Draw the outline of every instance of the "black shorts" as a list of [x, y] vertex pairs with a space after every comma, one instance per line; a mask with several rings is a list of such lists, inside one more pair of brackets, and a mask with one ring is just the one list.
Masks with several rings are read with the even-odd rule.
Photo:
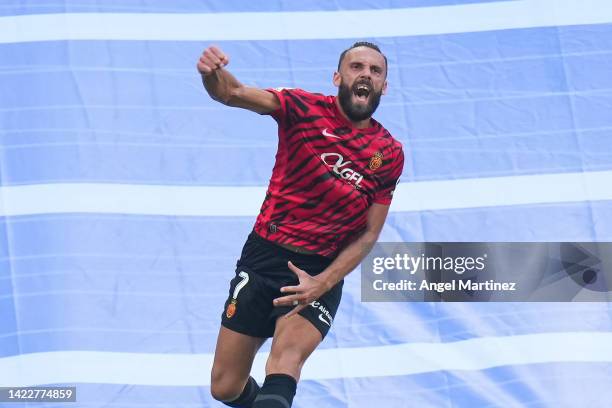
[[[288, 260], [314, 277], [320, 273], [331, 263], [332, 259], [317, 255], [299, 254], [275, 244], [251, 232], [244, 246], [233, 278], [230, 283], [229, 295], [222, 314], [222, 325], [237, 332], [256, 337], [268, 338], [274, 335], [276, 319], [292, 310], [295, 306], [273, 306], [273, 299], [287, 295], [280, 292], [280, 287], [299, 284], [296, 274], [287, 267]], [[342, 280], [320, 298], [303, 309], [298, 313], [309, 321], [320, 331], [324, 339], [331, 326], [341, 299], [343, 282]]]

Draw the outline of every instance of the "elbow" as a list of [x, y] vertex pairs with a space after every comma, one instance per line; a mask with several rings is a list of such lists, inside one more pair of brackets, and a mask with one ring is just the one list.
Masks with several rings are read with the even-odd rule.
[[203, 81], [204, 87], [211, 99], [224, 105], [229, 106], [234, 106], [235, 101], [240, 97], [241, 92], [240, 87], [220, 86], [217, 84], [207, 82], [205, 77], [203, 77]]
[[366, 228], [366, 229], [363, 234], [363, 239], [369, 243], [374, 244], [377, 242], [381, 231], [380, 229], [370, 228]]
[[369, 252], [374, 245], [375, 245], [378, 240], [379, 234], [377, 231], [367, 230], [361, 235], [360, 240], [362, 245], [364, 249], [368, 252]]

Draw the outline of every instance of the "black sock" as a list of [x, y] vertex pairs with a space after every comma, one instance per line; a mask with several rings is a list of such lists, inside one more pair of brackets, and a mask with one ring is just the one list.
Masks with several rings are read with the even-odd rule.
[[226, 406], [241, 408], [252, 408], [252, 405], [260, 389], [260, 388], [256, 381], [253, 377], [249, 377], [243, 391], [239, 397], [231, 401], [223, 402]]
[[285, 374], [269, 374], [266, 377], [263, 385], [260, 390], [254, 403], [252, 408], [290, 408], [296, 392], [297, 382], [293, 377]]

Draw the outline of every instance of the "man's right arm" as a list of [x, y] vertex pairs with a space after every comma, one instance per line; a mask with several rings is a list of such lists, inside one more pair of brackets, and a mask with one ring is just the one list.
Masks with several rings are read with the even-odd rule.
[[228, 71], [223, 68], [230, 62], [228, 58], [223, 51], [216, 47], [212, 46], [204, 51], [197, 64], [197, 68], [201, 75], [203, 84], [206, 90], [212, 99], [228, 106], [244, 108], [260, 114], [268, 114], [280, 108], [280, 103], [278, 97], [272, 93], [258, 88], [250, 87], [246, 86], [241, 83]]

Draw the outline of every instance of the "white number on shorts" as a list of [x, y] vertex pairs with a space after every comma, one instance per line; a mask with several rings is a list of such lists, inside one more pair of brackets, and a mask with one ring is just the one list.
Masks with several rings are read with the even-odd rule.
[[246, 272], [242, 271], [238, 274], [242, 279], [236, 286], [233, 293], [233, 299], [237, 299], [239, 293], [242, 288], [247, 284], [249, 280], [249, 276]]

